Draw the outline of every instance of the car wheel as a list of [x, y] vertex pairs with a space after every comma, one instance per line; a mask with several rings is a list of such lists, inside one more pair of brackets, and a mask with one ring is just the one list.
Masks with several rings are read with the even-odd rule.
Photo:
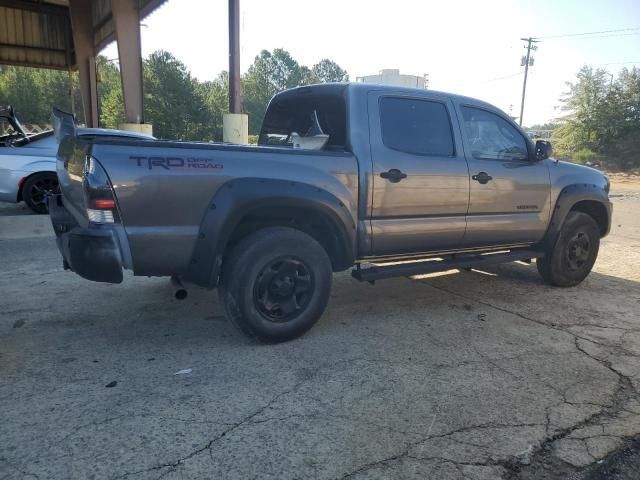
[[299, 230], [283, 227], [268, 227], [260, 230], [250, 235], [234, 247], [231, 253], [224, 261], [219, 295], [225, 307], [227, 317], [244, 333], [263, 342], [272, 343], [287, 341], [300, 336], [310, 329], [322, 315], [328, 302], [332, 279], [331, 262], [323, 247], [313, 238]]
[[590, 272], [597, 258], [600, 241], [600, 231], [596, 222], [591, 216], [581, 212], [571, 211], [567, 216], [553, 248], [543, 257], [536, 260], [537, 268], [540, 274], [546, 283], [556, 286], [565, 287], [575, 286], [584, 280]]
[[22, 197], [26, 204], [35, 212], [39, 214], [45, 214], [49, 212], [46, 204], [46, 195], [53, 194], [59, 192], [59, 185], [56, 173], [46, 172], [31, 175], [22, 186]]

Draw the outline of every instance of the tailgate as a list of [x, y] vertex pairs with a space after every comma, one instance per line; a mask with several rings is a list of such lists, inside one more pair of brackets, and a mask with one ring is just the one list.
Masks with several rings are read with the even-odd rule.
[[61, 191], [65, 205], [80, 223], [87, 223], [85, 197], [83, 191], [83, 174], [85, 166], [85, 162], [90, 150], [90, 144], [86, 142], [82, 142], [78, 137], [72, 136], [65, 136], [60, 144], [57, 156], [56, 169]]
[[60, 144], [57, 155], [56, 169], [65, 206], [69, 209], [80, 223], [84, 224], [89, 220], [96, 222], [87, 209], [106, 209], [104, 201], [110, 199], [115, 213], [115, 200], [111, 185], [105, 170], [96, 160], [90, 158], [93, 142], [98, 138], [131, 138], [141, 140], [156, 140], [151, 136], [134, 132], [94, 128], [76, 128], [73, 116], [54, 108], [53, 115], [55, 136]]

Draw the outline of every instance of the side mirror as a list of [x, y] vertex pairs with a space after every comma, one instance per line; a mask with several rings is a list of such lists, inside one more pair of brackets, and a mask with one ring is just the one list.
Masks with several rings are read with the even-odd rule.
[[535, 152], [536, 160], [539, 161], [544, 160], [552, 156], [552, 146], [550, 142], [541, 140], [537, 140], [535, 146]]

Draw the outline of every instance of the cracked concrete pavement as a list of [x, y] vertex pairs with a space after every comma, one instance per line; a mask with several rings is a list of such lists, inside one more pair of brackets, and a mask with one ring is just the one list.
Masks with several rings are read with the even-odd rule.
[[[604, 240], [594, 273], [578, 288], [558, 289], [543, 285], [533, 265], [509, 264], [487, 270], [421, 279], [393, 279], [373, 285], [356, 283], [347, 273], [335, 276], [331, 302], [322, 320], [303, 338], [286, 344], [262, 347], [247, 340], [226, 322], [214, 292], [193, 290], [185, 302], [173, 300], [168, 280], [127, 277], [122, 285], [94, 284], [62, 270], [53, 239], [45, 236], [3, 239], [0, 231], [0, 433], [0, 479], [47, 478], [175, 479], [180, 478], [368, 479], [387, 478], [490, 479], [587, 478], [605, 457], [640, 435], [640, 194], [640, 183], [614, 185], [614, 223], [611, 236]], [[191, 368], [191, 374], [173, 375], [177, 371]]]

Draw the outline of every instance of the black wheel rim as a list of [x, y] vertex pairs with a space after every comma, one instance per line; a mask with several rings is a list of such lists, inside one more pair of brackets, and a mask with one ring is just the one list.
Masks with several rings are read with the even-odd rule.
[[39, 207], [44, 207], [47, 195], [58, 193], [59, 189], [59, 185], [57, 179], [54, 177], [44, 176], [46, 177], [41, 177], [32, 182], [30, 188], [29, 195], [34, 206]]
[[589, 261], [591, 249], [591, 243], [588, 235], [584, 232], [578, 232], [570, 239], [567, 245], [566, 256], [567, 266], [570, 271], [577, 271], [583, 268]]
[[253, 294], [254, 304], [263, 317], [272, 322], [280, 323], [290, 321], [302, 313], [310, 302], [314, 289], [314, 282], [312, 272], [303, 261], [297, 258], [287, 256], [274, 259], [264, 267], [258, 275], [254, 284]]

